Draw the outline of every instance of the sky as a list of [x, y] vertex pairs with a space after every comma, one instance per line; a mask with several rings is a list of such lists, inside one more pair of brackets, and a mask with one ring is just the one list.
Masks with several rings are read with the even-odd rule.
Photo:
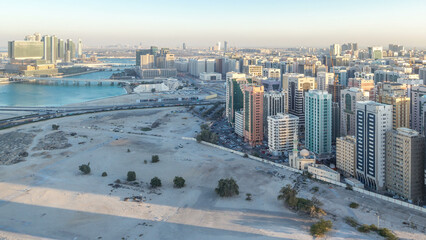
[[14, 0], [1, 4], [0, 19], [0, 47], [6, 47], [9, 40], [22, 40], [25, 35], [37, 32], [62, 38], [82, 39], [84, 44], [91, 47], [119, 44], [141, 45], [145, 47], [152, 45], [163, 47], [179, 47], [184, 41], [188, 47], [205, 47], [212, 46], [219, 41], [228, 41], [230, 46], [245, 47], [327, 47], [333, 43], [357, 42], [361, 47], [380, 45], [387, 47], [389, 43], [401, 44], [408, 47], [426, 48], [426, 0], [350, 0], [256, 0], [133, 0], [75, 0], [69, 1], [63, 0]]

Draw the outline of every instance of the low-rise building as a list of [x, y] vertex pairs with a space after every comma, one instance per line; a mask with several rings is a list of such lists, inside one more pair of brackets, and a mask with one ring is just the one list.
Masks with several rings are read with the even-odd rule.
[[200, 74], [200, 79], [203, 80], [222, 80], [222, 74], [213, 72], [206, 73], [208, 72], [203, 72], [201, 73]]
[[290, 167], [300, 170], [307, 170], [308, 165], [316, 163], [316, 161], [315, 154], [305, 149], [304, 149], [299, 152], [295, 149], [294, 149], [292, 153], [289, 157], [289, 163]]
[[308, 164], [307, 168], [308, 172], [312, 174], [314, 177], [319, 179], [323, 178], [338, 182], [340, 182], [340, 174], [336, 171], [330, 168], [325, 165], [321, 164], [317, 164], [313, 163], [314, 164]]

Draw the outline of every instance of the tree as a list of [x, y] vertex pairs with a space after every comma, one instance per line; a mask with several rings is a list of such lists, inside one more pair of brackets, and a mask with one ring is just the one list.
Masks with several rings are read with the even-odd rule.
[[153, 179], [152, 177], [150, 184], [152, 188], [154, 188], [161, 187], [162, 185], [161, 181], [158, 177], [154, 177]]
[[86, 175], [90, 173], [91, 172], [90, 163], [90, 162], [87, 164], [83, 164], [79, 166], [79, 170], [84, 174]]
[[58, 130], [60, 126], [56, 124], [54, 124], [50, 127], [52, 127], [52, 130]]
[[359, 204], [355, 202], [351, 202], [349, 205], [350, 208], [354, 208], [355, 209], [359, 207]]
[[133, 171], [128, 171], [127, 176], [127, 181], [135, 181], [136, 179], [136, 173]]
[[157, 155], [152, 155], [152, 159], [151, 162], [154, 163], [161, 161], [159, 160], [159, 156]]
[[333, 225], [331, 221], [329, 220], [325, 221], [327, 220], [319, 219], [321, 220], [311, 226], [310, 231], [311, 234], [316, 237], [321, 237], [325, 235], [326, 233], [330, 231]]
[[106, 171], [105, 173], [104, 171], [102, 174], [102, 177], [106, 177], [107, 175]]
[[390, 230], [386, 228], [382, 228], [378, 230], [379, 235], [384, 237], [388, 240], [394, 240], [398, 239], [396, 235]]
[[246, 193], [246, 199], [247, 201], [251, 201], [252, 199], [252, 194], [250, 193]]
[[153, 87], [151, 90], [152, 93], [155, 93], [156, 91], [155, 87], [154, 89]]
[[246, 158], [248, 158], [248, 154], [246, 153], [244, 153], [243, 157]]
[[220, 197], [230, 197], [234, 195], [239, 195], [239, 187], [236, 182], [233, 178], [230, 178], [226, 179], [220, 179], [218, 182], [218, 186], [215, 190], [217, 194], [219, 194]]
[[180, 188], [184, 187], [185, 183], [185, 179], [181, 177], [177, 176], [176, 175], [173, 181], [175, 189], [176, 188]]

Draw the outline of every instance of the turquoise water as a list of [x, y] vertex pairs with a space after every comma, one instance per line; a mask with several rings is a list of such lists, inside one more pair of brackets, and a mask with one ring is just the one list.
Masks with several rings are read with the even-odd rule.
[[[116, 86], [112, 86], [105, 84], [102, 86], [95, 85], [87, 86], [86, 87], [82, 81], [79, 86], [69, 85], [41, 85], [33, 83], [13, 83], [0, 85], [0, 106], [22, 106], [29, 107], [52, 106], [63, 106], [65, 105], [93, 100], [126, 94], [126, 92], [123, 88]], [[103, 71], [80, 75], [69, 77], [75, 79], [108, 79], [115, 71]], [[111, 59], [109, 61], [114, 62]]]

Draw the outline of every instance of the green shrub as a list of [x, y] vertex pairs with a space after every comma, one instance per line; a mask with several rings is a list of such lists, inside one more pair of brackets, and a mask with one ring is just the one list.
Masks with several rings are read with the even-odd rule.
[[58, 130], [60, 126], [56, 124], [54, 124], [50, 127], [52, 127], [52, 130]]
[[150, 184], [152, 188], [154, 188], [161, 187], [162, 185], [161, 180], [157, 177], [155, 177], [151, 179]]
[[353, 190], [353, 187], [351, 185], [347, 184], [346, 187], [347, 190]]
[[314, 194], [315, 193], [319, 191], [319, 187], [315, 186], [316, 187], [311, 188], [311, 190]]
[[157, 155], [152, 155], [152, 159], [151, 162], [154, 163], [161, 161], [159, 160], [159, 156]]
[[248, 158], [248, 154], [246, 153], [244, 153], [243, 157], [246, 158]]
[[360, 232], [361, 232], [365, 233], [370, 232], [370, 226], [366, 224], [364, 224], [356, 229]]
[[102, 177], [106, 177], [107, 175], [106, 171], [105, 173], [104, 171], [102, 174]]
[[384, 237], [388, 240], [397, 240], [398, 238], [392, 231], [386, 228], [382, 228], [378, 230], [379, 235]]
[[345, 220], [345, 222], [349, 225], [353, 227], [357, 227], [359, 225], [358, 223], [354, 218], [350, 217], [346, 217]]
[[349, 205], [350, 209], [351, 208], [357, 209], [359, 206], [359, 204], [355, 202], [351, 202]]
[[127, 181], [135, 181], [136, 179], [136, 173], [133, 171], [128, 171], [127, 176]]
[[83, 164], [79, 166], [79, 170], [84, 174], [85, 174], [85, 175], [90, 173], [91, 172], [90, 163], [90, 162], [87, 164]]
[[176, 175], [173, 181], [175, 189], [176, 188], [180, 188], [184, 187], [185, 183], [185, 179], [181, 177], [177, 176]]
[[246, 193], [246, 199], [244, 200], [251, 201], [252, 199], [252, 194], [250, 193]]
[[218, 185], [216, 189], [215, 190], [217, 194], [221, 197], [230, 197], [234, 195], [239, 195], [239, 187], [236, 182], [233, 178], [228, 178], [230, 179], [221, 179], [218, 181]]
[[319, 219], [321, 220], [311, 226], [310, 231], [311, 234], [316, 237], [321, 237], [325, 235], [326, 233], [330, 231], [333, 225], [331, 221], [327, 220]]
[[148, 127], [143, 127], [142, 126], [141, 131], [151, 131], [152, 129]]

